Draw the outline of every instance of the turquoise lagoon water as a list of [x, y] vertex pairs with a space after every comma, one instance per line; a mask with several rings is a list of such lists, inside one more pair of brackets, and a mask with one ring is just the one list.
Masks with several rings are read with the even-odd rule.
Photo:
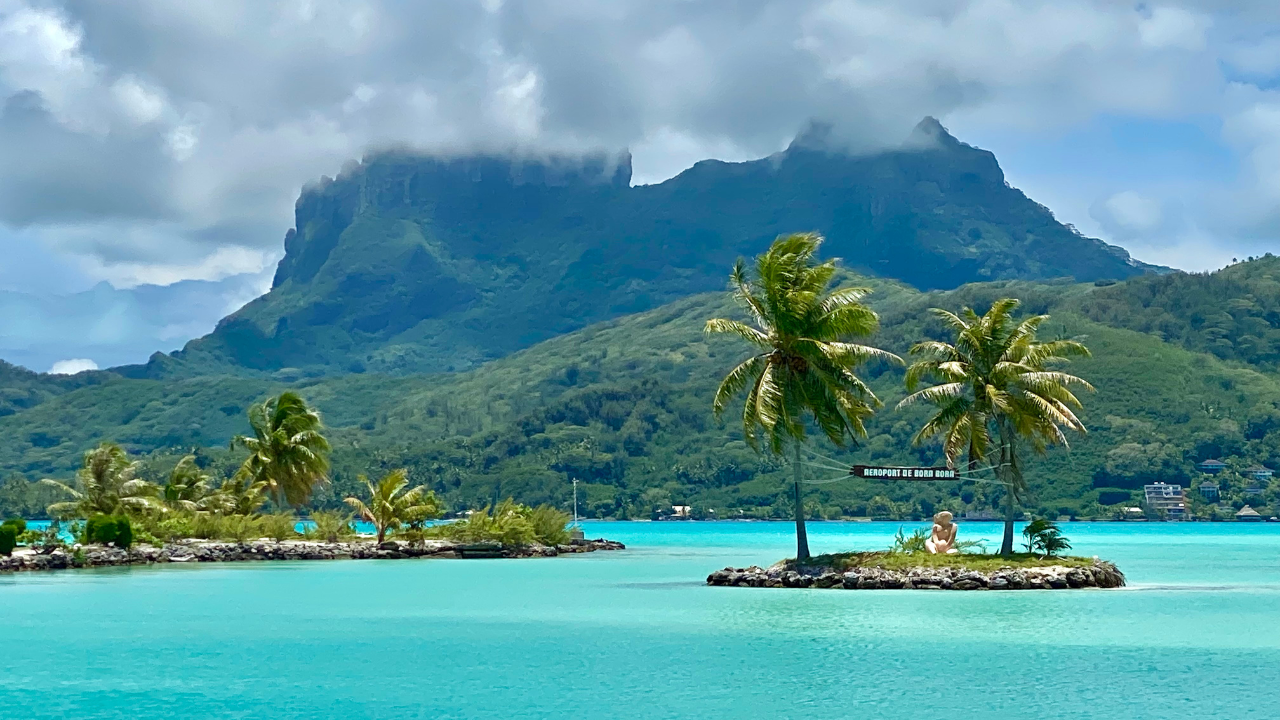
[[[1116, 559], [1132, 584], [1120, 591], [973, 593], [708, 588], [701, 583], [709, 571], [728, 565], [765, 564], [792, 552], [791, 526], [783, 523], [588, 523], [587, 533], [628, 542], [629, 551], [545, 560], [300, 562], [112, 569], [0, 576], [0, 715], [17, 718], [1084, 718], [1280, 718], [1280, 524], [1070, 524], [1064, 527], [1079, 553]], [[810, 527], [814, 552], [887, 546], [898, 524], [814, 523]], [[998, 539], [998, 525], [967, 523], [962, 535]]]

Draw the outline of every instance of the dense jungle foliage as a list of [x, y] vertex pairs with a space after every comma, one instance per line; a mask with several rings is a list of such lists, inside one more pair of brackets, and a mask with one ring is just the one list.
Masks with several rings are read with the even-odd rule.
[[[83, 450], [106, 436], [145, 456], [140, 475], [158, 480], [188, 451], [214, 476], [228, 477], [243, 458], [222, 448], [232, 434], [245, 431], [244, 409], [268, 394], [292, 387], [321, 410], [334, 446], [331, 486], [317, 490], [315, 507], [338, 508], [342, 498], [360, 490], [356, 476], [407, 467], [412, 481], [436, 492], [451, 510], [489, 505], [509, 496], [530, 504], [570, 505], [572, 479], [580, 479], [580, 506], [586, 516], [646, 518], [669, 513], [672, 505], [691, 505], [697, 517], [786, 517], [790, 511], [783, 465], [748, 449], [737, 420], [713, 421], [709, 400], [719, 379], [747, 350], [737, 342], [702, 334], [705, 319], [738, 313], [726, 293], [709, 293], [564, 335], [466, 373], [406, 376], [365, 373], [292, 382], [227, 377], [169, 381], [118, 378], [62, 394], [18, 415], [0, 418], [0, 465], [14, 470], [0, 488], [0, 511], [38, 515], [51, 498], [30, 480], [69, 475]], [[1032, 496], [1028, 506], [1035, 514], [1109, 517], [1141, 500], [1141, 484], [1161, 480], [1190, 486], [1201, 481], [1194, 462], [1221, 457], [1231, 468], [1217, 477], [1226, 507], [1276, 507], [1276, 489], [1261, 488], [1242, 471], [1256, 464], [1280, 467], [1280, 384], [1274, 372], [1191, 350], [1149, 333], [1111, 327], [1085, 317], [1094, 297], [1117, 290], [1091, 284], [1010, 282], [975, 284], [945, 292], [921, 293], [894, 281], [849, 276], [845, 281], [875, 288], [868, 301], [881, 315], [882, 332], [871, 342], [902, 355], [918, 339], [943, 337], [925, 311], [928, 307], [984, 306], [1000, 296], [1021, 297], [1027, 312], [1053, 314], [1041, 336], [1082, 337], [1094, 354], [1069, 366], [1100, 390], [1083, 396], [1088, 434], [1071, 438], [1071, 447], [1031, 461], [1027, 474]], [[838, 463], [940, 464], [938, 445], [910, 446], [925, 410], [895, 411], [892, 406], [904, 395], [901, 366], [870, 365], [864, 374], [886, 405], [868, 423], [869, 437], [858, 450], [841, 454], [817, 444], [810, 481], [841, 480], [810, 486], [806, 511], [811, 517], [923, 517], [942, 507], [961, 515], [997, 507], [1001, 490], [988, 483], [895, 483], [843, 478]], [[1192, 495], [1195, 512], [1215, 513]]]

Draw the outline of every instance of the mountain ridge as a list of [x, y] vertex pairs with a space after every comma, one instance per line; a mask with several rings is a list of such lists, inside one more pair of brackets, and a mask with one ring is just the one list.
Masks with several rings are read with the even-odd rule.
[[932, 118], [925, 119], [900, 149], [860, 155], [845, 153], [819, 123], [812, 124], [781, 154], [742, 163], [702, 161], [663, 183], [631, 187], [629, 154], [597, 154], [580, 158], [499, 156], [441, 157], [392, 153], [372, 155], [334, 179], [310, 185], [299, 198], [272, 289], [175, 353], [154, 356], [146, 366], [119, 369], [135, 377], [195, 376], [210, 373], [325, 375], [367, 371], [402, 373], [453, 371], [470, 368], [565, 332], [721, 287], [732, 260], [760, 252], [777, 234], [814, 229], [827, 235], [826, 254], [842, 257], [851, 269], [904, 281], [920, 289], [943, 289], [992, 278], [1118, 280], [1160, 269], [1134, 261], [1125, 250], [1085, 236], [1056, 221], [1050, 211], [1007, 184], [994, 154], [960, 142]]

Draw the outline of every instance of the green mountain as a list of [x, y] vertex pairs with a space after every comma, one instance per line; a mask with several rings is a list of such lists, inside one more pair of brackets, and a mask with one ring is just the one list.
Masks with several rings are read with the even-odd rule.
[[33, 372], [25, 368], [0, 360], [0, 417], [12, 415], [29, 409], [63, 393], [83, 387], [92, 386], [115, 377], [113, 373], [88, 372], [67, 376], [57, 376]]
[[[733, 259], [758, 252], [778, 233], [817, 228], [829, 237], [823, 254], [844, 257], [848, 282], [870, 285], [883, 324], [876, 344], [902, 354], [917, 340], [938, 336], [926, 309], [984, 306], [1000, 296], [1020, 297], [1027, 312], [1052, 312], [1051, 334], [1084, 338], [1096, 355], [1072, 368], [1100, 389], [1085, 399], [1088, 433], [1029, 465], [1036, 511], [1102, 516], [1154, 479], [1192, 484], [1197, 460], [1222, 457], [1233, 469], [1219, 477], [1229, 502], [1280, 509], [1276, 488], [1246, 496], [1245, 468], [1258, 463], [1280, 469], [1280, 381], [1275, 374], [1280, 344], [1280, 260], [1269, 256], [1199, 276], [1136, 263], [1122, 250], [1080, 235], [1006, 183], [993, 156], [956, 140], [927, 120], [899, 150], [856, 157], [838, 150], [817, 125], [776, 156], [746, 163], [704, 162], [660, 185], [631, 187], [627, 156], [578, 159], [380, 155], [304, 191], [271, 292], [221, 322], [212, 334], [145, 365], [53, 378], [0, 362], [0, 512], [38, 513], [51, 499], [31, 480], [71, 474], [85, 448], [108, 438], [145, 457], [144, 475], [160, 479], [178, 455], [193, 451], [216, 474], [232, 473], [238, 457], [225, 449], [231, 435], [247, 430], [245, 410], [268, 394], [295, 388], [323, 411], [335, 444], [333, 483], [315, 502], [330, 507], [357, 488], [355, 476], [404, 466], [457, 507], [478, 506], [509, 494], [527, 502], [567, 503], [571, 479], [583, 480], [587, 512], [610, 517], [644, 516], [673, 502], [722, 515], [784, 516], [789, 512], [780, 465], [747, 449], [736, 423], [714, 422], [709, 407], [715, 383], [746, 351], [730, 339], [702, 335], [705, 319], [739, 313], [722, 288]], [[921, 516], [942, 505], [960, 512], [991, 507], [997, 494], [983, 482], [909, 485], [848, 479], [837, 468], [849, 462], [932, 464], [941, 461], [937, 445], [911, 446], [924, 409], [893, 410], [903, 393], [901, 367], [877, 364], [864, 372], [885, 403], [861, 448], [843, 453], [819, 446], [813, 464], [812, 515]]]
[[1160, 276], [1148, 276], [1092, 293], [1080, 307], [1082, 314], [1099, 322], [1155, 334], [1192, 350], [1273, 370], [1280, 368], [1280, 259], [1269, 253], [1264, 257], [1236, 264], [1214, 273], [1179, 273]]
[[[237, 457], [222, 449], [231, 434], [247, 429], [243, 412], [249, 403], [286, 387], [296, 388], [320, 408], [334, 431], [334, 484], [316, 502], [332, 506], [355, 489], [357, 474], [408, 466], [415, 481], [429, 484], [455, 507], [477, 506], [507, 494], [531, 502], [568, 502], [571, 477], [583, 481], [584, 506], [591, 515], [646, 516], [661, 504], [686, 504], [723, 514], [786, 516], [784, 468], [746, 448], [737, 422], [717, 423], [708, 410], [715, 383], [746, 351], [733, 340], [700, 332], [707, 317], [740, 315], [726, 292], [702, 294], [565, 334], [467, 372], [429, 375], [352, 374], [284, 382], [269, 378], [114, 379], [59, 394], [32, 408], [0, 419], [0, 465], [32, 478], [70, 472], [80, 452], [101, 437], [115, 438], [139, 453], [153, 451], [148, 470], [159, 478], [178, 454], [199, 446], [203, 461], [217, 472], [230, 473]], [[1238, 470], [1258, 462], [1280, 467], [1280, 381], [1274, 373], [1183, 347], [1180, 342], [1091, 320], [1080, 311], [1117, 290], [1090, 284], [1002, 281], [924, 293], [897, 281], [852, 277], [846, 281], [870, 285], [884, 327], [874, 342], [901, 354], [917, 339], [939, 336], [924, 310], [930, 307], [980, 306], [1007, 294], [1025, 299], [1029, 312], [1052, 312], [1048, 334], [1083, 338], [1095, 354], [1072, 368], [1100, 389], [1084, 398], [1090, 433], [1030, 464], [1034, 510], [1047, 514], [1105, 515], [1115, 503], [1131, 503], [1142, 483], [1160, 480], [1191, 484], [1195, 461], [1220, 456]], [[814, 515], [921, 516], [942, 505], [957, 511], [988, 509], [997, 497], [988, 483], [898, 484], [844, 478], [835, 463], [933, 464], [941, 460], [937, 445], [911, 446], [924, 409], [893, 410], [903, 393], [901, 368], [878, 364], [864, 372], [886, 405], [869, 423], [869, 437], [858, 450], [842, 453], [820, 444], [811, 470], [816, 481], [809, 495]], [[0, 504], [40, 508], [35, 489], [16, 477], [0, 488]], [[1230, 472], [1221, 477], [1226, 496], [1243, 500], [1245, 477]], [[1249, 499], [1255, 507], [1278, 501], [1271, 494]]]
[[659, 185], [630, 187], [630, 155], [539, 159], [487, 156], [450, 158], [381, 154], [302, 192], [271, 291], [224, 320], [212, 334], [169, 356], [158, 355], [146, 366], [122, 371], [137, 377], [187, 377], [215, 372], [293, 377], [365, 372], [413, 373], [463, 370], [602, 320], [651, 309], [679, 298], [724, 287], [726, 269], [738, 256], [758, 254], [779, 233], [817, 229], [829, 238], [824, 250], [855, 270], [898, 279], [920, 289], [947, 288], [982, 280], [1072, 277], [1082, 281], [1128, 278], [1154, 269], [1132, 260], [1124, 250], [1081, 235], [1007, 183], [993, 154], [957, 141], [933, 119], [924, 120], [899, 150], [853, 156], [833, 146], [824, 127], [815, 124], [778, 155], [745, 163], [706, 161]]

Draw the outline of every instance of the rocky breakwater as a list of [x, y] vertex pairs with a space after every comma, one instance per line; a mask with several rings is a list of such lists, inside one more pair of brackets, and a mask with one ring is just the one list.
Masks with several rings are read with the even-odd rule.
[[947, 567], [918, 567], [901, 570], [892, 570], [876, 567], [855, 567], [839, 573], [828, 568], [791, 567], [781, 562], [771, 567], [727, 568], [713, 572], [707, 578], [707, 585], [747, 587], [847, 589], [853, 590], [905, 589], [954, 590], [1034, 590], [1100, 588], [1117, 588], [1125, 585], [1125, 577], [1111, 562], [1096, 560], [1089, 566], [1056, 565], [1033, 567], [1003, 567], [987, 572]]
[[19, 549], [10, 556], [0, 556], [0, 572], [55, 570], [74, 568], [184, 563], [358, 559], [463, 558], [493, 557], [512, 558], [551, 557], [605, 550], [624, 550], [623, 543], [603, 539], [574, 541], [568, 544], [552, 546], [539, 545], [505, 546], [498, 544], [464, 544], [435, 540], [414, 544], [398, 541], [378, 543], [370, 541], [335, 542], [285, 541], [264, 540], [244, 542], [219, 542], [193, 541], [177, 542], [157, 547], [143, 545], [127, 549], [99, 546], [76, 546], [45, 553]]

